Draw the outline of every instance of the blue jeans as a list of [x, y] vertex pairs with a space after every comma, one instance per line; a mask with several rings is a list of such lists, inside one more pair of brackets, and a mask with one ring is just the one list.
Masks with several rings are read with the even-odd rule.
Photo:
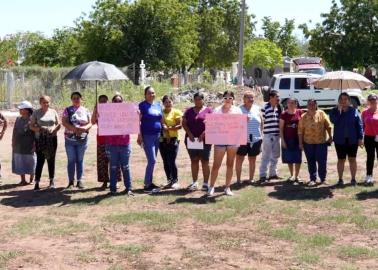
[[126, 190], [131, 190], [131, 177], [130, 173], [129, 160], [131, 152], [131, 144], [127, 145], [106, 145], [106, 151], [110, 164], [110, 191], [116, 192], [117, 176], [118, 172], [118, 168], [121, 167], [124, 183]]
[[328, 150], [327, 148], [327, 144], [306, 144], [305, 142], [304, 147], [304, 151], [307, 159], [309, 175], [310, 175], [310, 181], [316, 181], [317, 177], [317, 173], [321, 181], [323, 181], [326, 179], [327, 168], [326, 170], [327, 160], [327, 154]]
[[65, 141], [65, 147], [68, 161], [67, 168], [69, 182], [73, 182], [75, 178], [75, 169], [76, 171], [76, 178], [78, 181], [82, 181], [84, 162], [84, 155], [88, 145], [88, 138], [84, 141], [80, 142], [72, 140], [66, 138]]
[[145, 172], [144, 185], [147, 187], [152, 184], [153, 180], [153, 174], [154, 168], [156, 161], [159, 148], [159, 145], [160, 133], [152, 135], [145, 135], [147, 134], [142, 135], [143, 139], [143, 146], [147, 159], [147, 166]]

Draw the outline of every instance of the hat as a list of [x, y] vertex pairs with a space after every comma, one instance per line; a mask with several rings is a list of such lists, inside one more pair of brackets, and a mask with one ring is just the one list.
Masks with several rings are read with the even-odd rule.
[[370, 93], [367, 99], [370, 101], [371, 100], [377, 100], [378, 98], [378, 96], [376, 94], [372, 93], [371, 95]]
[[33, 108], [32, 104], [28, 101], [24, 100], [26, 101], [22, 101], [17, 107], [19, 109], [33, 109]]

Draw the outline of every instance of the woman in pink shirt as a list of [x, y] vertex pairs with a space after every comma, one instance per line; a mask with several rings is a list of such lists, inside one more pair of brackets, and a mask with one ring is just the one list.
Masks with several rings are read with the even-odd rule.
[[[110, 195], [115, 195], [117, 188], [117, 170], [120, 165], [125, 187], [125, 193], [129, 196], [133, 196], [131, 182], [131, 177], [129, 164], [129, 160], [131, 152], [130, 137], [127, 133], [124, 135], [120, 135], [106, 136], [106, 152], [108, 156], [110, 163]], [[121, 95], [115, 95], [112, 99], [112, 103], [122, 103], [124, 100]]]
[[368, 97], [368, 108], [362, 112], [362, 117], [364, 129], [364, 141], [365, 149], [367, 153], [366, 169], [366, 173], [365, 184], [368, 185], [373, 185], [373, 172], [374, 162], [377, 155], [378, 158], [378, 96], [375, 94], [370, 94]]

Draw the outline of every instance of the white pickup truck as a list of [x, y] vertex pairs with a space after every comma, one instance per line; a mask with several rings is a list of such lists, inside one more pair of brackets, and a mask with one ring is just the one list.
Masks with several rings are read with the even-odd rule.
[[[336, 106], [338, 102], [338, 97], [340, 93], [340, 90], [332, 89], [318, 89], [313, 86], [312, 81], [320, 77], [320, 75], [305, 73], [285, 73], [281, 74], [275, 74], [272, 79], [268, 91], [275, 90], [279, 92], [282, 105], [286, 106], [286, 101], [289, 97], [293, 97], [298, 100], [300, 107], [306, 107], [308, 99], [315, 99], [320, 107], [329, 107]], [[351, 97], [351, 102], [354, 107], [358, 107], [366, 102], [362, 95], [362, 91], [359, 89], [346, 89], [342, 92], [347, 92]], [[264, 93], [264, 98], [265, 100], [269, 93]]]

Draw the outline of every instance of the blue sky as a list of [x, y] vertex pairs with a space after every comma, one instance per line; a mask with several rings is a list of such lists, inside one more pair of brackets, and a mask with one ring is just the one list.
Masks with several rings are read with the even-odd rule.
[[[0, 38], [7, 34], [14, 33], [18, 31], [41, 31], [49, 37], [55, 28], [60, 28], [64, 26], [73, 26], [73, 21], [83, 13], [89, 13], [96, 0], [0, 0]], [[259, 21], [265, 16], [270, 16], [275, 20], [282, 22], [286, 18], [295, 19], [298, 24], [311, 20], [313, 23], [320, 22], [320, 13], [328, 12], [331, 5], [331, 0], [246, 0], [250, 12], [254, 13]], [[258, 30], [262, 26], [258, 23]], [[297, 31], [298, 35], [301, 32]]]

